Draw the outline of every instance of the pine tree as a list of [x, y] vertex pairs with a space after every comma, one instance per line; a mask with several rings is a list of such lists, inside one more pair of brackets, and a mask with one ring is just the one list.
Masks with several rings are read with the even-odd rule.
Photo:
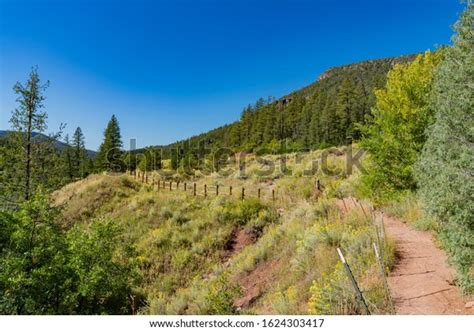
[[357, 123], [362, 124], [363, 112], [364, 112], [363, 93], [362, 87], [348, 79], [345, 79], [341, 85], [338, 92], [336, 108], [336, 123], [339, 123], [337, 130], [338, 144], [342, 144], [346, 143], [348, 139], [351, 140], [356, 137], [355, 127]]
[[32, 180], [34, 169], [34, 158], [35, 150], [39, 145], [34, 146], [33, 137], [33, 133], [42, 133], [48, 128], [46, 123], [47, 117], [46, 112], [42, 111], [44, 98], [43, 93], [50, 83], [41, 84], [37, 68], [33, 68], [30, 73], [29, 79], [25, 85], [18, 82], [13, 87], [14, 91], [18, 96], [17, 101], [19, 105], [13, 112], [10, 121], [14, 133], [12, 136], [13, 143], [16, 147], [15, 153], [21, 152], [17, 156], [18, 165], [23, 170], [19, 182], [19, 187], [23, 192], [24, 199], [28, 201], [35, 184]]
[[80, 127], [77, 127], [73, 135], [72, 145], [73, 151], [73, 158], [74, 175], [77, 177], [84, 177], [85, 173], [86, 153], [84, 136]]
[[[142, 155], [141, 155], [137, 158], [135, 162], [139, 163], [136, 166], [139, 170], [144, 171], [152, 171], [161, 169], [161, 155], [159, 150], [150, 148], [147, 148]], [[128, 153], [130, 154], [127, 154], [131, 156], [130, 160], [133, 160], [133, 155], [135, 154]]]
[[457, 35], [453, 38], [454, 46], [446, 50], [445, 59], [436, 71], [432, 97], [431, 106], [435, 113], [435, 123], [428, 131], [428, 137], [416, 169], [417, 179], [420, 190], [420, 194], [429, 213], [439, 220], [441, 231], [441, 238], [459, 272], [460, 283], [465, 292], [474, 293], [474, 279], [473, 275], [474, 255], [474, 205], [473, 201], [474, 191], [474, 57], [474, 5], [470, 0], [456, 27]]
[[67, 133], [64, 141], [66, 146], [65, 147], [63, 152], [64, 156], [64, 161], [65, 163], [67, 176], [71, 182], [73, 180], [75, 176], [75, 172], [73, 158], [73, 153], [74, 155], [73, 149], [70, 143], [69, 135]]
[[241, 118], [241, 131], [242, 143], [245, 144], [249, 143], [251, 139], [252, 125], [253, 116], [254, 112], [253, 108], [250, 104], [242, 111]]
[[229, 140], [228, 147], [233, 148], [237, 148], [241, 146], [242, 144], [242, 125], [240, 121], [238, 121], [233, 124], [230, 128], [229, 135]]
[[118, 122], [116, 117], [113, 114], [104, 133], [104, 140], [99, 149], [96, 166], [99, 171], [108, 171], [119, 172], [123, 170], [124, 166], [122, 158], [122, 144], [120, 130]]

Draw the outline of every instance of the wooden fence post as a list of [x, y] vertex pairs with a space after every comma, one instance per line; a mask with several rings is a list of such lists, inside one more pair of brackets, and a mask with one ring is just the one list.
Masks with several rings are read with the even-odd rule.
[[188, 183], [184, 182], [184, 190], [186, 193], [187, 189], [187, 184]]
[[159, 178], [157, 184], [158, 191], [160, 188], [160, 183], [161, 185]]
[[244, 200], [245, 196], [245, 189], [246, 188], [242, 187], [241, 195], [241, 199]]
[[272, 201], [275, 201], [275, 192], [273, 188], [272, 191]]
[[204, 184], [204, 197], [207, 197], [207, 184]]
[[260, 199], [261, 195], [261, 190], [262, 189], [258, 188], [258, 199]]
[[219, 194], [219, 185], [216, 185], [216, 196], [220, 195]]
[[178, 191], [179, 187], [180, 181], [178, 180], [176, 184], [176, 188]]
[[196, 196], [196, 183], [194, 183], [193, 186], [193, 195]]
[[229, 194], [231, 197], [232, 193], [232, 186], [230, 186], [229, 189]]
[[367, 315], [370, 315], [370, 312], [368, 306], [358, 285], [354, 277], [349, 265], [345, 259], [345, 258], [340, 248], [338, 246], [337, 251], [342, 262], [351, 281], [356, 293], [357, 297], [364, 307]]
[[169, 189], [171, 192], [172, 188], [172, 182], [170, 179], [169, 185]]

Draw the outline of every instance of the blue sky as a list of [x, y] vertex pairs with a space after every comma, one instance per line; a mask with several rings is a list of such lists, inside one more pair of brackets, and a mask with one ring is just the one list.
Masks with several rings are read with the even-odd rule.
[[126, 149], [130, 138], [136, 138], [138, 146], [169, 143], [236, 120], [244, 106], [262, 96], [280, 96], [310, 83], [329, 67], [370, 59], [425, 51], [450, 42], [452, 27], [463, 7], [457, 0], [377, 0], [367, 1], [298, 0], [274, 1], [242, 0], [139, 0], [135, 1], [89, 0], [36, 1], [0, 0], [0, 129], [8, 129], [10, 114], [16, 105], [12, 87], [16, 81], [26, 81], [31, 66], [38, 65], [41, 78], [50, 80], [45, 106], [49, 116], [49, 131], [56, 131], [60, 123], [67, 123], [66, 132], [72, 133], [78, 125], [84, 130], [87, 148], [96, 149], [100, 144], [107, 121], [115, 113], [119, 120]]

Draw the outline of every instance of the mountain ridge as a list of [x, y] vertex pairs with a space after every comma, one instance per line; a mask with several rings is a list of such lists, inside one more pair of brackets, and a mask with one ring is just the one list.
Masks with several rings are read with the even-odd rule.
[[[61, 150], [65, 149], [67, 146], [67, 144], [56, 139], [54, 139], [54, 141], [55, 147]], [[35, 132], [33, 132], [32, 135], [33, 138], [46, 139], [50, 138], [46, 135], [41, 133]], [[86, 149], [87, 157], [90, 158], [94, 158], [97, 154], [97, 152], [92, 150]], [[0, 130], [0, 139], [1, 139], [5, 137], [10, 133], [14, 131], [10, 130]]]
[[341, 145], [347, 142], [347, 138], [358, 139], [357, 125], [365, 123], [375, 102], [374, 90], [381, 88], [385, 85], [387, 72], [395, 65], [412, 61], [419, 54], [409, 54], [393, 57], [388, 57], [357, 62], [329, 68], [318, 76], [315, 81], [278, 98], [266, 101], [262, 99], [258, 100], [256, 104], [245, 107], [240, 118], [235, 121], [196, 135], [169, 144], [148, 146], [134, 151], [138, 152], [148, 149], [180, 150], [179, 154], [185, 155], [189, 149], [205, 146], [211, 149], [221, 147], [228, 147], [243, 151], [252, 151], [261, 147], [275, 146], [277, 142], [290, 142], [289, 150], [322, 148], [332, 145]]

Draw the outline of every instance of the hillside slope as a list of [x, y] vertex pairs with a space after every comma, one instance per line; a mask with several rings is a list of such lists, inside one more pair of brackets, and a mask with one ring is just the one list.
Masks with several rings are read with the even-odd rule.
[[365, 122], [371, 108], [374, 104], [374, 90], [384, 86], [387, 72], [395, 65], [413, 60], [415, 55], [372, 60], [331, 68], [319, 76], [317, 81], [276, 100], [272, 98], [258, 100], [255, 105], [250, 105], [244, 108], [240, 119], [235, 122], [166, 146], [157, 146], [153, 148], [162, 148], [166, 151], [178, 149], [176, 165], [183, 159], [194, 159], [220, 147], [229, 148], [240, 151], [255, 151], [266, 149], [265, 153], [282, 153], [296, 150], [311, 149], [344, 144], [350, 139], [356, 139], [360, 136], [356, 125]]
[[[156, 173], [148, 173], [148, 185], [128, 176], [95, 175], [64, 187], [53, 195], [56, 204], [62, 206], [62, 220], [64, 228], [111, 220], [123, 229], [122, 245], [136, 249], [135, 260], [141, 280], [134, 296], [142, 313], [157, 314], [236, 314], [240, 313], [317, 314], [361, 314], [365, 311], [355, 297], [350, 282], [338, 258], [336, 247], [343, 248], [373, 313], [390, 313], [387, 294], [372, 249], [376, 235], [371, 218], [360, 209], [343, 214], [337, 205], [338, 196], [349, 192], [352, 178], [344, 175], [328, 177], [320, 171], [316, 174], [325, 190], [320, 192], [315, 185], [315, 177], [302, 176], [312, 159], [320, 157], [321, 150], [303, 155], [267, 156], [269, 162], [277, 162], [284, 158], [295, 176], [261, 176], [261, 165], [250, 155], [246, 176], [220, 176], [216, 174], [194, 179], [198, 189], [195, 197], [192, 193], [193, 182], [187, 182], [188, 191], [184, 192], [184, 183], [173, 182], [171, 191], [168, 184], [157, 189], [157, 179], [165, 180]], [[344, 153], [329, 155], [330, 169], [344, 168]], [[385, 247], [386, 266], [393, 264], [392, 243], [387, 241]], [[241, 187], [245, 187], [245, 200], [240, 195]], [[230, 185], [234, 188], [232, 196], [229, 190]], [[221, 189], [217, 196], [216, 185]], [[275, 190], [275, 199], [270, 193]], [[261, 199], [257, 198], [261, 188]]]

